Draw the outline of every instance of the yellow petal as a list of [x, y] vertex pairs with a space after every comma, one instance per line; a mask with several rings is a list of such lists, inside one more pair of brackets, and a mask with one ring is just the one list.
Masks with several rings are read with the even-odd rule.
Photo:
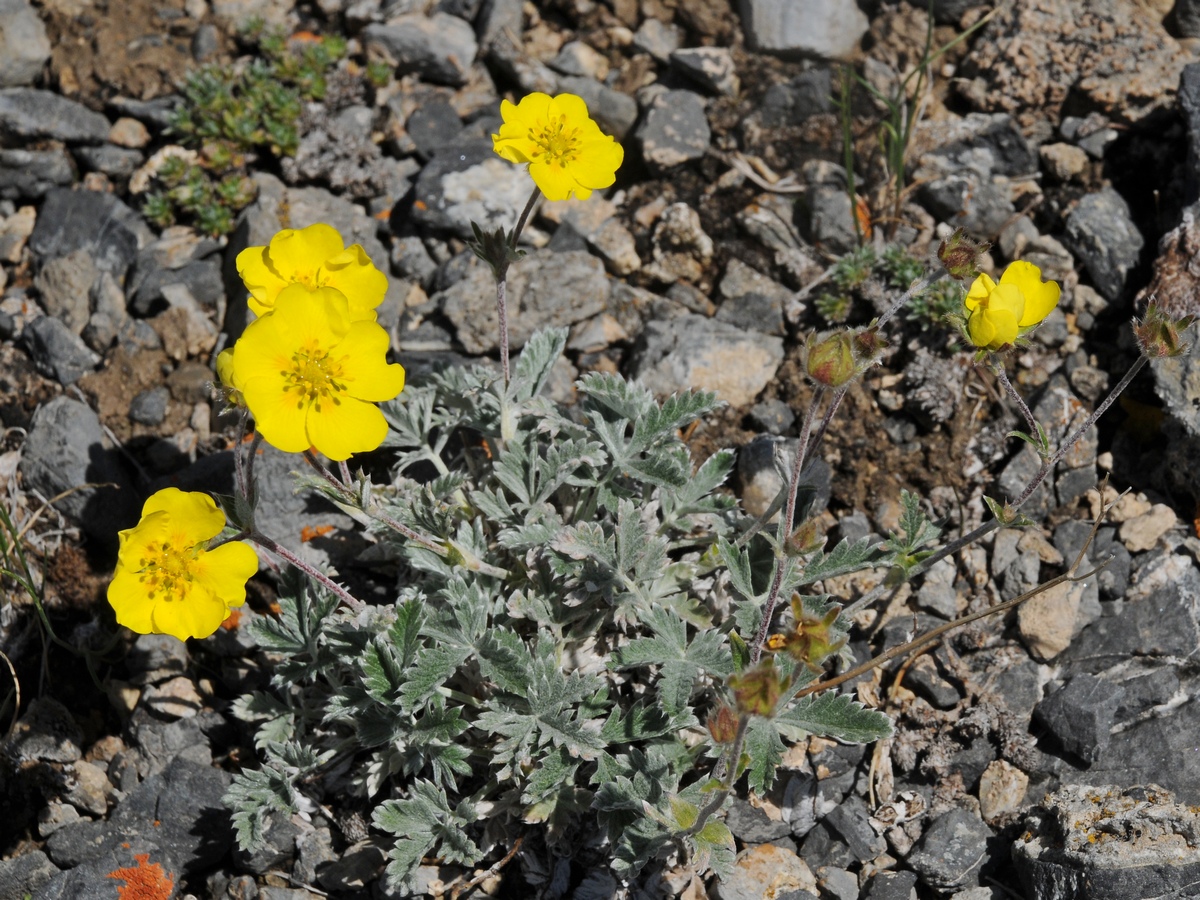
[[1011, 312], [1004, 310], [995, 311], [981, 309], [972, 314], [967, 323], [969, 338], [975, 346], [992, 350], [999, 350], [1003, 345], [1012, 343], [1017, 336], [1018, 331], [1015, 317]]
[[586, 121], [591, 121], [585, 101], [577, 95], [569, 93], [554, 95], [547, 111], [551, 115], [555, 114], [566, 117], [570, 124], [579, 127]]
[[173, 487], [159, 490], [145, 501], [142, 512], [144, 518], [159, 512], [166, 513], [169, 519], [169, 531], [186, 536], [185, 544], [190, 546], [215, 537], [225, 526], [225, 516], [210, 496], [201, 492], [186, 492]]
[[1012, 316], [1015, 321], [1019, 321], [1023, 315], [1025, 303], [1025, 296], [1015, 285], [1002, 283], [996, 285], [988, 299], [987, 309], [993, 313], [1004, 312]]
[[567, 200], [573, 192], [578, 199], [586, 200], [592, 192], [578, 183], [563, 166], [538, 160], [529, 164], [529, 173], [538, 187], [548, 200], [553, 201]]
[[341, 461], [356, 453], [374, 450], [381, 445], [389, 429], [383, 415], [375, 405], [344, 395], [337, 404], [327, 400], [310, 406], [307, 419], [307, 433], [312, 446], [332, 460]]
[[362, 318], [362, 313], [371, 312], [370, 318], [374, 318], [373, 310], [384, 300], [388, 286], [387, 276], [373, 265], [361, 245], [355, 244], [325, 261], [318, 272], [318, 280], [322, 285], [338, 290], [347, 297], [351, 317]]
[[154, 603], [151, 616], [154, 633], [167, 634], [182, 640], [192, 637], [203, 638], [213, 634], [228, 614], [225, 604], [203, 587], [195, 585], [180, 599]]
[[593, 189], [599, 189], [611, 186], [615, 181], [615, 173], [622, 163], [624, 154], [622, 146], [610, 138], [584, 143], [580, 148], [578, 161], [572, 166], [572, 174], [582, 184]]
[[388, 364], [385, 359], [390, 339], [385, 329], [373, 322], [359, 322], [352, 325], [346, 337], [337, 344], [335, 352], [347, 357], [342, 376], [348, 396], [365, 401], [384, 401], [393, 399], [402, 391], [405, 381], [405, 370], [398, 364]]
[[231, 347], [222, 351], [218, 355], [216, 361], [216, 373], [221, 384], [229, 388], [235, 388], [236, 386], [233, 380], [234, 365], [233, 358], [235, 350]]
[[318, 268], [325, 260], [342, 252], [344, 246], [340, 233], [330, 225], [318, 223], [299, 230], [285, 229], [272, 238], [268, 251], [271, 264], [285, 280], [316, 286], [313, 279]]
[[154, 604], [148, 597], [144, 586], [136, 572], [131, 569], [118, 567], [107, 589], [107, 600], [115, 612], [117, 623], [141, 634], [153, 633], [153, 622], [152, 615]]
[[1036, 265], [1025, 261], [1014, 261], [1007, 268], [1001, 279], [1001, 284], [1012, 284], [1021, 291], [1025, 300], [1024, 310], [1019, 322], [1020, 327], [1027, 327], [1041, 322], [1057, 305], [1060, 295], [1060, 287], [1055, 281], [1043, 282], [1040, 270]]
[[309, 449], [311, 443], [307, 435], [306, 422], [308, 402], [296, 393], [284, 389], [286, 384], [282, 379], [274, 380], [264, 377], [247, 379], [242, 389], [244, 398], [255, 419], [256, 428], [270, 444], [283, 451], [299, 453]]
[[213, 550], [204, 552], [194, 564], [195, 579], [228, 608], [242, 605], [245, 601], [245, 586], [247, 581], [258, 572], [259, 564], [258, 556], [251, 546], [237, 541], [224, 544]]
[[266, 246], [255, 246], [247, 248], [239, 253], [235, 262], [238, 272], [250, 294], [249, 303], [251, 310], [257, 315], [263, 315], [270, 310], [276, 296], [289, 282], [284, 279], [271, 267]]
[[980, 303], [986, 302], [997, 283], [987, 275], [982, 272], [973, 282], [964, 299], [964, 304], [968, 310], [973, 311], [979, 307]]

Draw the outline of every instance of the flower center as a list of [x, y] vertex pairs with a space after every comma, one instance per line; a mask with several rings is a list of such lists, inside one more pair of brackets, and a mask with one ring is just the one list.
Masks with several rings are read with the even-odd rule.
[[297, 350], [291, 358], [292, 368], [281, 373], [287, 382], [285, 390], [295, 392], [298, 409], [311, 404], [319, 414], [323, 401], [328, 400], [338, 406], [341, 402], [339, 395], [346, 390], [346, 385], [342, 379], [344, 357], [333, 357], [314, 340]]
[[169, 540], [148, 545], [147, 554], [139, 560], [138, 578], [146, 586], [148, 596], [152, 599], [179, 600], [185, 597], [194, 579], [195, 564], [205, 551], [203, 544], [177, 546]]
[[539, 129], [531, 128], [528, 137], [539, 149], [532, 155], [545, 157], [545, 162], [552, 164], [567, 165], [574, 161], [578, 155], [579, 131], [577, 127], [568, 128], [564, 120], [553, 117]]

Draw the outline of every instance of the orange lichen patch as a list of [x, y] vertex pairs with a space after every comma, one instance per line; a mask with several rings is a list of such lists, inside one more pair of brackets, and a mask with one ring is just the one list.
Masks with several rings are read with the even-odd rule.
[[228, 617], [222, 622], [220, 627], [228, 631], [234, 630], [239, 626], [241, 615], [241, 611], [237, 609], [231, 609]]
[[322, 43], [324, 39], [321, 35], [305, 30], [297, 32], [290, 37], [291, 42], [318, 44]]
[[392, 212], [392, 208], [388, 207], [377, 212], [374, 216], [375, 219], [381, 221], [387, 221], [390, 219]]
[[306, 543], [330, 533], [334, 530], [334, 526], [330, 525], [321, 525], [319, 526], [304, 526], [301, 530], [301, 542]]
[[418, 200], [413, 201], [413, 207], [422, 211], [428, 208], [424, 201]]
[[1196, 503], [1194, 512], [1193, 525], [1194, 532], [1198, 538], [1200, 535], [1200, 499]]
[[126, 886], [118, 888], [118, 900], [168, 900], [174, 889], [174, 881], [173, 876], [165, 872], [159, 863], [149, 864], [149, 854], [135, 854], [136, 867], [119, 868], [107, 874], [108, 878], [123, 880]]

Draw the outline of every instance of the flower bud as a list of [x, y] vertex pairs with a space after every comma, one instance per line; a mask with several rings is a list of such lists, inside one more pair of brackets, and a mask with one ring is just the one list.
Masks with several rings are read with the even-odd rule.
[[785, 542], [783, 551], [789, 556], [797, 557], [809, 555], [821, 549], [825, 543], [825, 539], [821, 532], [815, 519], [809, 519], [795, 529]]
[[737, 711], [742, 714], [769, 717], [773, 716], [782, 692], [781, 676], [775, 668], [773, 659], [768, 658], [759, 663], [756, 667], [730, 677], [728, 683], [734, 694]]
[[978, 274], [980, 257], [989, 249], [990, 244], [986, 242], [977, 242], [967, 237], [963, 229], [956, 229], [950, 236], [942, 241], [938, 250], [938, 257], [949, 275], [959, 281], [971, 280]]
[[1180, 333], [1192, 324], [1192, 318], [1186, 316], [1180, 319], [1173, 319], [1166, 315], [1157, 305], [1152, 303], [1147, 309], [1145, 317], [1139, 323], [1136, 319], [1133, 324], [1133, 331], [1141, 353], [1149, 359], [1156, 359], [1180, 356], [1187, 351], [1188, 345], [1181, 340]]
[[710, 714], [707, 721], [707, 728], [714, 741], [719, 744], [730, 744], [736, 739], [738, 727], [737, 715], [729, 705], [721, 702]]
[[854, 335], [853, 343], [856, 355], [861, 363], [869, 365], [874, 363], [888, 346], [887, 341], [880, 332], [878, 326], [871, 326], [860, 330]]
[[840, 387], [858, 375], [858, 367], [853, 348], [854, 344], [851, 332], [841, 331], [835, 333], [815, 344], [810, 343], [807, 356], [807, 373], [816, 382], [827, 387], [836, 388]]

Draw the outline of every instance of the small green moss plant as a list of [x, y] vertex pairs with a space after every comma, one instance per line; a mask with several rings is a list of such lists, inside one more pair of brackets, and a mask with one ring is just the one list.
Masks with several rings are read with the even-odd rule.
[[[371, 826], [390, 843], [387, 879], [398, 889], [411, 889], [423, 860], [461, 867], [457, 889], [473, 886], [511, 860], [523, 842], [530, 858], [567, 857], [633, 885], [666, 868], [725, 877], [734, 865], [736, 845], [721, 813], [737, 791], [764, 795], [773, 785], [789, 744], [811, 735], [864, 744], [892, 734], [889, 718], [837, 688], [888, 659], [921, 649], [950, 629], [1009, 609], [1048, 586], [946, 625], [856, 666], [847, 648], [853, 613], [998, 527], [1022, 525], [1021, 506], [1148, 360], [1180, 352], [1182, 323], [1152, 311], [1135, 330], [1144, 355], [1080, 428], [1053, 448], [1004, 372], [1003, 347], [978, 352], [1027, 419], [1042, 465], [1017, 498], [988, 502], [993, 518], [949, 542], [916, 495], [904, 493], [899, 527], [881, 542], [846, 539], [830, 547], [817, 526], [805, 474], [847, 393], [884, 351], [890, 321], [942, 273], [922, 273], [874, 322], [809, 340], [804, 367], [814, 387], [781, 493], [763, 517], [747, 517], [724, 487], [735, 461], [729, 449], [695, 460], [680, 432], [717, 409], [719, 397], [693, 390], [662, 399], [617, 375], [590, 373], [577, 380], [578, 403], [564, 409], [544, 395], [568, 337], [562, 329], [535, 333], [512, 365], [445, 369], [382, 404], [394, 468], [382, 482], [303, 453], [313, 472], [300, 480], [364, 523], [401, 575], [391, 602], [369, 605], [290, 552], [275, 615], [249, 624], [271, 673], [269, 688], [242, 696], [233, 711], [253, 726], [262, 764], [238, 772], [226, 797], [242, 848], [261, 846], [272, 817], [307, 811], [348, 792], [370, 811]], [[1008, 287], [976, 274], [979, 248], [958, 234], [939, 251], [946, 272], [973, 285], [960, 316], [965, 337], [1011, 327], [1018, 345], [1057, 301], [1057, 287], [1025, 272]], [[478, 233], [474, 248], [495, 272], [503, 349], [507, 270], [520, 262], [519, 236], [539, 195], [536, 189], [514, 229]], [[253, 534], [255, 442], [239, 444], [238, 496], [224, 500], [232, 526]], [[854, 602], [827, 590], [841, 576], [870, 569], [886, 571], [882, 584]], [[232, 391], [258, 389], [239, 380], [235, 360]], [[1076, 579], [1080, 557], [1055, 583]]]
[[198, 160], [190, 164], [175, 156], [165, 161], [142, 208], [150, 222], [162, 228], [182, 220], [213, 236], [230, 233], [237, 213], [255, 199], [247, 165], [263, 154], [276, 158], [294, 155], [299, 143], [299, 121], [304, 103], [324, 99], [329, 73], [346, 54], [346, 42], [340, 37], [293, 39], [256, 21], [245, 29], [242, 36], [260, 55], [231, 64], [209, 64], [186, 74], [181, 87], [182, 100], [173, 111], [168, 130], [184, 146], [198, 152]]

